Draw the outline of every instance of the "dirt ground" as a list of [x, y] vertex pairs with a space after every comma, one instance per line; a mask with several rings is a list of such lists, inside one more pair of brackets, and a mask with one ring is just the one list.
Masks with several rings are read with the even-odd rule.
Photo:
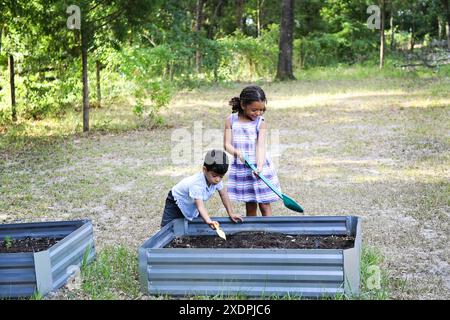
[[288, 235], [272, 233], [258, 232], [245, 232], [227, 236], [225, 240], [217, 236], [195, 236], [177, 237], [165, 247], [170, 248], [228, 248], [271, 249], [345, 249], [354, 247], [354, 237], [340, 236], [308, 236]]
[[[268, 152], [276, 166], [283, 192], [295, 199], [305, 208], [305, 215], [352, 215], [362, 217], [363, 244], [379, 249], [385, 258], [380, 268], [388, 273], [392, 299], [450, 299], [449, 234], [450, 182], [450, 93], [441, 88], [450, 88], [450, 79], [387, 80], [376, 79], [340, 81], [336, 80], [298, 81], [285, 84], [261, 84], [269, 100], [265, 117], [269, 125]], [[164, 114], [167, 120], [167, 128], [155, 130], [139, 130], [123, 133], [95, 133], [67, 137], [63, 142], [49, 145], [45, 148], [4, 153], [0, 156], [1, 180], [0, 222], [63, 220], [87, 218], [93, 221], [97, 249], [120, 244], [136, 249], [153, 234], [158, 231], [167, 191], [182, 178], [201, 170], [203, 154], [212, 147], [222, 148], [222, 131], [225, 118], [230, 112], [227, 101], [239, 93], [245, 84], [231, 84], [226, 87], [213, 87], [179, 94]], [[227, 216], [217, 195], [206, 204], [211, 216]], [[298, 214], [287, 210], [280, 201], [273, 205], [273, 214], [280, 216]], [[235, 212], [246, 215], [243, 204], [233, 204]]]

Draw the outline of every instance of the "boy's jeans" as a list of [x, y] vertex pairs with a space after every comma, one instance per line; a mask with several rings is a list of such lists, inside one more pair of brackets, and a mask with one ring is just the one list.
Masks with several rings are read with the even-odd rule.
[[170, 190], [166, 199], [164, 210], [161, 223], [161, 227], [163, 227], [171, 221], [175, 219], [184, 218], [184, 216], [180, 209], [176, 203], [171, 191]]

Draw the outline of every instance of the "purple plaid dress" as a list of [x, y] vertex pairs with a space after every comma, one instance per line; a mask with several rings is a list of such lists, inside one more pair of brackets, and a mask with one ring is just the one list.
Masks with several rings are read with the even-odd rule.
[[[229, 172], [227, 190], [231, 200], [241, 202], [271, 203], [279, 200], [278, 196], [259, 178], [252, 174], [252, 170], [243, 164], [238, 157], [234, 157]], [[242, 122], [238, 121], [238, 114], [234, 112], [231, 116], [232, 139], [232, 143], [234, 147], [247, 155], [250, 162], [256, 165], [256, 144], [261, 123], [265, 119], [261, 116], [254, 121], [246, 122]], [[263, 167], [262, 173], [276, 188], [280, 189], [278, 178], [271, 162], [266, 153], [266, 161]]]

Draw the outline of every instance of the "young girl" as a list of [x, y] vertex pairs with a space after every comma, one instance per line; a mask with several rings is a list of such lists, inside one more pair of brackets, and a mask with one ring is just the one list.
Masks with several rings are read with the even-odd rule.
[[[280, 189], [278, 178], [271, 161], [266, 155], [266, 151], [265, 140], [268, 126], [262, 115], [266, 110], [266, 106], [267, 100], [264, 92], [259, 86], [248, 86], [242, 90], [240, 97], [233, 97], [229, 103], [232, 107], [232, 114], [228, 116], [225, 123], [224, 146], [225, 150], [234, 156], [229, 172], [228, 187], [229, 198], [232, 200], [246, 203], [246, 212], [247, 216], [256, 216], [258, 203], [262, 216], [270, 216], [272, 212], [271, 203], [276, 201], [280, 198], [256, 175], [259, 173], [263, 174], [276, 188]], [[253, 172], [245, 164], [243, 158], [243, 154], [247, 155], [249, 161], [257, 166], [257, 172]]]

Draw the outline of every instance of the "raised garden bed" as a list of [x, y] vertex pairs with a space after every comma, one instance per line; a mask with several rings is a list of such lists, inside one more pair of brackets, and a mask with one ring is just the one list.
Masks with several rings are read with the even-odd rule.
[[[141, 289], [144, 293], [182, 296], [191, 295], [206, 295], [262, 297], [280, 296], [299, 297], [313, 297], [332, 296], [342, 294], [359, 295], [361, 238], [360, 218], [351, 216], [335, 217], [299, 216], [247, 217], [244, 224], [234, 224], [227, 218], [217, 218], [227, 235], [226, 242], [217, 237], [215, 232], [197, 218], [191, 222], [181, 219], [172, 221], [143, 244], [139, 250]], [[233, 242], [242, 247], [233, 247]], [[242, 246], [247, 242], [250, 246]]]
[[63, 286], [71, 275], [74, 266], [81, 266], [83, 260], [87, 263], [93, 259], [95, 254], [92, 223], [88, 220], [80, 220], [76, 221], [65, 221], [36, 223], [0, 224], [0, 298], [8, 298], [29, 297], [38, 292], [44, 295]]

